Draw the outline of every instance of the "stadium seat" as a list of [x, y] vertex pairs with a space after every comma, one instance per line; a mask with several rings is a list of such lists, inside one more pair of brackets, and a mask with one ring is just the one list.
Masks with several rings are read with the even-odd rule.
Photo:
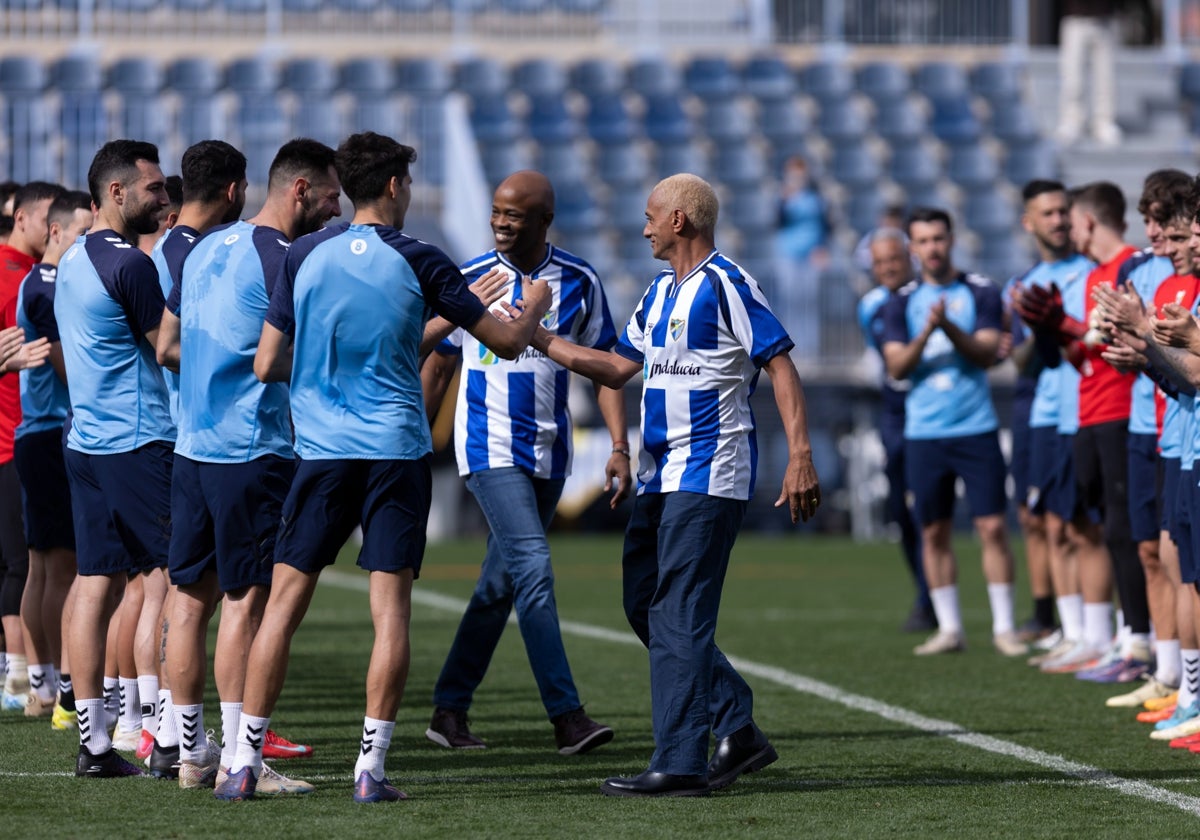
[[170, 88], [184, 94], [213, 94], [221, 87], [222, 81], [221, 71], [217, 64], [208, 58], [193, 57], [178, 60], [172, 63], [167, 69], [167, 83]]
[[928, 130], [928, 122], [923, 109], [905, 95], [894, 99], [879, 103], [874, 122], [877, 133], [894, 147], [913, 143], [925, 136]]
[[512, 83], [514, 88], [522, 91], [531, 96], [561, 96], [568, 86], [568, 74], [562, 63], [553, 59], [537, 58], [522, 62], [515, 67], [512, 74]]
[[869, 125], [868, 117], [861, 103], [852, 99], [837, 101], [828, 101], [822, 107], [817, 124], [819, 132], [832, 143], [858, 142], [866, 135]]
[[689, 92], [708, 101], [736, 96], [741, 92], [741, 82], [737, 73], [727, 59], [721, 56], [698, 56], [689, 63], [684, 72], [684, 86]]
[[857, 89], [879, 104], [894, 101], [905, 97], [911, 89], [911, 80], [907, 70], [894, 62], [881, 61], [865, 64], [859, 69], [855, 77]]
[[1193, 103], [1200, 102], [1200, 63], [1190, 62], [1183, 65], [1180, 72], [1180, 92], [1183, 97]]
[[495, 143], [511, 143], [523, 135], [522, 126], [514, 116], [504, 96], [486, 96], [475, 100], [470, 115], [471, 123], [478, 141], [488, 144]]
[[221, 0], [221, 5], [225, 11], [236, 14], [256, 14], [264, 12], [267, 8], [267, 4], [266, 0]]
[[790, 66], [779, 57], [772, 55], [761, 55], [749, 58], [742, 69], [742, 85], [745, 92], [765, 103], [786, 99], [792, 96], [797, 90], [796, 78]]
[[9, 171], [6, 175], [19, 182], [34, 180], [57, 180], [57, 168], [52, 158], [53, 138], [59, 131], [43, 91], [48, 81], [47, 70], [40, 60], [21, 55], [0, 59], [0, 91], [4, 96], [3, 118], [0, 123], [7, 125], [7, 144], [9, 159]]
[[609, 0], [554, 0], [556, 6], [565, 12], [571, 14], [594, 14], [603, 10], [607, 4]]
[[48, 82], [48, 74], [45, 66], [40, 59], [27, 56], [10, 56], [0, 60], [0, 93], [39, 93], [44, 90]]
[[296, 93], [291, 135], [310, 137], [330, 145], [336, 145], [346, 134], [343, 118], [333, 91], [337, 83], [337, 74], [333, 64], [323, 59], [314, 57], [292, 60], [283, 67], [283, 86]]
[[183, 12], [203, 12], [209, 10], [213, 4], [213, 0], [167, 0], [167, 5], [172, 9]]
[[400, 13], [411, 14], [417, 14], [426, 13], [431, 11], [438, 7], [438, 0], [385, 0], [384, 5], [393, 8]]
[[680, 143], [691, 140], [697, 134], [692, 120], [677, 97], [673, 95], [646, 96], [646, 107], [644, 119], [644, 130], [647, 137], [659, 143]]
[[348, 61], [342, 65], [340, 72], [340, 85], [353, 93], [370, 94], [379, 94], [391, 92], [397, 86], [397, 72], [392, 62], [381, 58], [361, 58]]
[[[360, 13], [368, 13], [373, 12], [379, 8], [381, 4], [380, 0], [330, 0], [331, 4], [340, 11], [351, 14]], [[417, 12], [422, 9], [416, 9]]]
[[966, 72], [961, 65], [953, 62], [929, 62], [917, 68], [914, 74], [914, 87], [931, 100], [963, 99], [970, 96], [970, 87]]
[[658, 144], [655, 162], [657, 178], [664, 178], [677, 173], [688, 172], [707, 178], [710, 172], [710, 168], [707, 156], [702, 145], [694, 141], [689, 140], [683, 142]]
[[572, 87], [589, 98], [599, 95], [614, 95], [623, 89], [625, 82], [625, 71], [615, 60], [597, 57], [582, 60], [572, 68], [569, 74]]
[[511, 143], [490, 143], [481, 145], [480, 150], [483, 168], [490, 186], [493, 190], [504, 178], [516, 171], [533, 168], [532, 158], [526, 144], [513, 142]]
[[876, 157], [866, 145], [860, 144], [836, 145], [828, 170], [833, 179], [852, 190], [865, 188], [877, 184], [882, 175], [882, 169]]
[[555, 211], [553, 224], [556, 229], [567, 235], [574, 235], [597, 231], [604, 226], [604, 215], [596, 203], [589, 186], [583, 181], [560, 180], [555, 182]]
[[126, 58], [116, 62], [108, 69], [108, 85], [117, 91], [120, 98], [116, 126], [121, 136], [141, 138], [160, 146], [166, 143], [169, 133], [168, 124], [171, 114], [159, 99], [164, 80], [164, 70], [156, 60], [143, 58]]
[[269, 59], [255, 57], [235, 60], [227, 67], [225, 75], [226, 86], [236, 92], [246, 94], [257, 94], [273, 92], [278, 89], [280, 82], [280, 74], [277, 65]]
[[733, 188], [721, 202], [720, 211], [721, 219], [732, 224], [740, 230], [746, 232], [773, 230], [777, 227], [779, 214], [779, 201], [774, 193], [756, 186], [749, 188]]
[[1040, 131], [1036, 118], [1029, 107], [1019, 100], [994, 104], [990, 123], [992, 134], [1010, 146], [1025, 145], [1035, 142], [1039, 139]]
[[969, 76], [971, 89], [976, 94], [982, 96], [994, 105], [1005, 103], [1015, 103], [1021, 100], [1023, 88], [1021, 67], [1012, 62], [986, 62], [974, 67]]
[[625, 185], [613, 185], [607, 205], [606, 216], [609, 225], [623, 237], [639, 236], [645, 225], [645, 213], [649, 190], [639, 184], [627, 184]]
[[354, 103], [350, 124], [355, 130], [364, 131], [369, 130], [395, 137], [400, 135], [402, 113], [393, 99], [398, 83], [397, 67], [391, 61], [380, 58], [360, 58], [350, 60], [341, 65], [339, 75], [341, 88], [353, 94]]
[[598, 144], [622, 144], [630, 141], [638, 134], [638, 126], [625, 103], [624, 98], [620, 93], [596, 93], [589, 101], [589, 108], [585, 121], [587, 133]]
[[51, 75], [52, 81], [61, 93], [59, 112], [59, 130], [64, 141], [62, 166], [64, 179], [71, 184], [86, 184], [88, 170], [95, 150], [111, 137], [107, 110], [102, 95], [103, 74], [99, 63], [89, 57], [67, 56], [54, 65]]
[[951, 147], [946, 164], [946, 176], [956, 184], [969, 190], [975, 190], [993, 186], [1000, 174], [999, 166], [988, 150], [980, 145]]
[[284, 11], [293, 14], [308, 14], [319, 10], [324, 4], [326, 0], [282, 0], [282, 7]]
[[510, 78], [507, 68], [499, 62], [488, 58], [478, 57], [465, 60], [458, 65], [455, 75], [456, 82], [455, 87], [475, 99], [482, 97], [496, 97], [506, 93], [510, 86]]
[[933, 207], [945, 209], [953, 205], [953, 194], [949, 192], [939, 183], [923, 185], [914, 185], [909, 188], [905, 188], [905, 205], [910, 209], [917, 207]]
[[738, 144], [718, 148], [714, 158], [713, 171], [716, 178], [723, 184], [730, 187], [749, 186], [759, 184], [766, 178], [768, 173], [765, 159], [758, 147], [751, 144]]
[[999, 235], [1012, 235], [1022, 214], [1006, 191], [970, 190], [965, 194], [962, 217], [965, 226], [981, 237], [991, 237]]
[[185, 146], [206, 139], [228, 136], [225, 110], [218, 94], [222, 81], [221, 69], [211, 59], [200, 57], [193, 57], [175, 61], [167, 68], [167, 87], [180, 94], [180, 109], [177, 120], [179, 140]]
[[454, 83], [453, 75], [449, 67], [438, 58], [411, 58], [399, 62], [397, 66], [397, 78], [399, 86], [403, 91], [424, 96], [440, 96], [451, 90]]
[[651, 169], [647, 153], [643, 146], [635, 143], [616, 143], [612, 144], [598, 144], [595, 171], [600, 180], [611, 187], [637, 187], [645, 183], [651, 176]]
[[811, 129], [811, 122], [806, 109], [793, 96], [761, 103], [759, 111], [759, 128], [764, 137], [777, 149], [788, 149], [801, 146]]
[[681, 86], [679, 70], [673, 63], [661, 58], [643, 58], [630, 65], [627, 70], [627, 87], [645, 97], [659, 99], [676, 96]]
[[549, 4], [549, 0], [497, 0], [499, 7], [505, 12], [517, 14], [530, 14], [539, 13], [545, 11]]
[[582, 134], [578, 119], [568, 109], [561, 93], [551, 93], [531, 96], [527, 118], [528, 134], [541, 143], [567, 143], [574, 140]]
[[164, 79], [163, 69], [158, 61], [149, 58], [131, 57], [118, 60], [109, 67], [107, 75], [107, 85], [121, 93], [136, 94], [155, 94], [162, 88]]
[[337, 86], [338, 76], [335, 66], [325, 59], [318, 57], [306, 57], [292, 60], [286, 63], [283, 69], [283, 85], [290, 90], [311, 93], [327, 94]]
[[81, 56], [66, 56], [54, 64], [50, 75], [53, 85], [61, 90], [82, 91], [97, 91], [103, 86], [103, 72], [99, 63], [94, 58]]
[[939, 139], [950, 145], [967, 145], [977, 143], [982, 134], [982, 128], [968, 98], [932, 100], [933, 112], [929, 122], [930, 131]]
[[875, 229], [881, 215], [888, 203], [879, 189], [875, 188], [861, 189], [850, 194], [843, 208], [845, 219], [859, 236], [865, 235]]
[[748, 102], [740, 98], [707, 99], [703, 120], [704, 133], [715, 143], [737, 143], [746, 141], [753, 133], [754, 117]]
[[1019, 187], [1033, 179], [1057, 179], [1061, 177], [1061, 169], [1055, 148], [1044, 141], [1023, 146], [1010, 148], [1004, 166], [1005, 177], [1013, 184]]
[[582, 153], [578, 144], [569, 142], [544, 144], [539, 149], [538, 167], [556, 186], [556, 193], [558, 190], [557, 184], [576, 184], [584, 182], [590, 174], [590, 166]]
[[855, 83], [853, 71], [845, 64], [838, 62], [819, 62], [803, 68], [800, 75], [803, 90], [824, 105], [832, 102], [845, 101], [854, 93]]
[[889, 165], [888, 172], [890, 178], [907, 191], [931, 187], [937, 183], [942, 173], [942, 165], [925, 144], [915, 143], [894, 149]]

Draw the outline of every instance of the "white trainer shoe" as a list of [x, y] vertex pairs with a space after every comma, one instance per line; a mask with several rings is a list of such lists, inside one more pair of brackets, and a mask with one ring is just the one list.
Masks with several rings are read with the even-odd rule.
[[939, 631], [913, 649], [914, 655], [923, 656], [933, 655], [963, 651], [966, 647], [964, 635], [959, 631]]

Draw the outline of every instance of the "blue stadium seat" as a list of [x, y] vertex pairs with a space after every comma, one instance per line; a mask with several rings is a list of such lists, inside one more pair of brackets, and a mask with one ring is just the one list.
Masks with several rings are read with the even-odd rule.
[[9, 93], [39, 93], [47, 87], [48, 77], [46, 68], [40, 59], [27, 56], [10, 56], [0, 60], [0, 92]]
[[643, 58], [630, 65], [627, 70], [627, 86], [634, 91], [648, 98], [675, 97], [681, 86], [679, 70], [674, 64], [665, 59], [657, 58]]
[[745, 92], [763, 102], [782, 100], [791, 97], [797, 90], [796, 78], [790, 66], [776, 55], [760, 55], [748, 59], [742, 69], [742, 85]]
[[291, 60], [283, 67], [283, 85], [290, 90], [301, 92], [327, 94], [337, 86], [338, 80], [337, 70], [331, 62], [318, 56]]
[[562, 94], [550, 94], [531, 96], [527, 122], [529, 134], [540, 143], [567, 143], [575, 140], [582, 132], [577, 118], [569, 111]]
[[932, 100], [957, 99], [969, 97], [970, 89], [967, 73], [961, 65], [953, 62], [929, 62], [918, 67], [914, 74], [914, 82], [917, 90]]
[[79, 56], [66, 56], [54, 65], [51, 75], [53, 82], [61, 92], [59, 115], [59, 129], [63, 138], [63, 177], [68, 183], [84, 185], [87, 181], [87, 174], [94, 151], [110, 138], [111, 134], [107, 110], [102, 95], [103, 74], [99, 63], [93, 59]]
[[614, 144], [599, 144], [597, 150], [596, 173], [600, 180], [611, 187], [633, 187], [643, 185], [651, 176], [651, 169], [648, 157], [644, 148], [636, 143], [616, 143]]
[[905, 97], [911, 89], [911, 81], [908, 71], [903, 67], [889, 60], [864, 64], [856, 73], [856, 85], [858, 90], [880, 104]]
[[317, 11], [324, 6], [325, 0], [282, 0], [282, 7], [284, 11], [293, 14], [305, 14]]
[[893, 152], [889, 165], [888, 173], [892, 180], [908, 191], [928, 188], [936, 184], [942, 175], [942, 165], [925, 144], [915, 143], [910, 145], [898, 147]]
[[981, 237], [991, 237], [999, 235], [1012, 235], [1019, 222], [1021, 211], [1014, 203], [1007, 192], [995, 190], [971, 190], [966, 193], [963, 208], [962, 218], [966, 226]]
[[908, 97], [903, 96], [895, 99], [879, 103], [874, 121], [877, 133], [894, 147], [913, 143], [925, 136], [928, 130], [928, 122], [924, 111]]
[[708, 177], [710, 170], [708, 159], [703, 147], [695, 141], [690, 140], [677, 143], [664, 143], [658, 145], [655, 163], [656, 174], [659, 179], [682, 172], [689, 172], [704, 178]]
[[979, 252], [976, 258], [977, 270], [998, 284], [1004, 284], [1009, 279], [1028, 271], [1036, 261], [1028, 250], [1028, 246], [1023, 237], [1014, 236], [1010, 230], [1007, 234], [1000, 232], [981, 238]]
[[736, 96], [741, 92], [741, 80], [729, 60], [722, 56], [698, 56], [689, 63], [684, 72], [684, 86], [689, 92], [707, 101]]
[[882, 176], [882, 168], [874, 155], [866, 145], [858, 144], [836, 145], [829, 167], [829, 174], [838, 182], [851, 189], [862, 189], [878, 183]]
[[609, 0], [555, 0], [555, 5], [566, 13], [573, 14], [594, 14], [603, 10]]
[[1021, 100], [1023, 91], [1022, 72], [1021, 67], [1012, 62], [987, 62], [976, 66], [970, 73], [970, 86], [974, 93], [982, 96], [994, 105], [1002, 103], [1014, 103]]
[[155, 94], [162, 88], [164, 80], [163, 70], [158, 61], [149, 58], [131, 57], [120, 59], [110, 66], [108, 72], [108, 85], [119, 92], [131, 94]]
[[811, 123], [807, 112], [795, 98], [790, 97], [762, 103], [759, 110], [759, 127], [762, 134], [775, 148], [789, 148], [801, 146], [811, 129]]
[[992, 187], [1000, 175], [1000, 169], [996, 161], [987, 149], [980, 145], [952, 147], [946, 163], [946, 176], [956, 184], [969, 190], [974, 190]]
[[647, 96], [644, 120], [644, 130], [647, 137], [659, 143], [679, 143], [691, 140], [695, 136], [696, 130], [691, 118], [687, 113], [678, 97], [671, 95]]
[[566, 69], [560, 61], [544, 58], [537, 58], [522, 62], [515, 67], [512, 76], [513, 87], [526, 93], [531, 96], [561, 96], [568, 86], [568, 77]]
[[418, 145], [420, 174], [421, 180], [438, 186], [445, 182], [446, 158], [446, 148], [444, 137], [446, 102], [445, 97], [433, 96], [418, 96], [412, 103], [410, 113], [410, 121], [406, 126], [407, 136], [415, 138]]
[[590, 168], [578, 145], [574, 143], [554, 143], [540, 146], [538, 167], [556, 186], [556, 194], [559, 184], [576, 184], [586, 181], [590, 173]]
[[553, 224], [556, 229], [567, 235], [583, 234], [603, 228], [605, 220], [603, 214], [586, 182], [578, 180], [574, 181], [564, 179], [555, 181], [555, 212]]
[[314, 57], [289, 61], [283, 69], [284, 86], [297, 94], [291, 134], [315, 139], [330, 145], [336, 145], [346, 134], [338, 104], [332, 94], [337, 82], [337, 73], [333, 64], [324, 59]]
[[393, 8], [398, 12], [405, 13], [417, 14], [430, 12], [438, 6], [437, 0], [385, 0], [384, 5]]
[[117, 12], [128, 13], [148, 12], [156, 8], [161, 4], [161, 0], [106, 0], [102, 6]]
[[707, 99], [703, 120], [704, 133], [715, 143], [731, 143], [744, 142], [752, 135], [754, 122], [753, 114], [748, 102], [740, 98]]
[[213, 4], [213, 0], [167, 0], [167, 4], [174, 10], [185, 12], [201, 12], [209, 10]]
[[507, 68], [499, 62], [489, 58], [477, 57], [462, 61], [456, 69], [456, 88], [474, 98], [500, 96], [510, 88], [510, 78]]
[[145, 58], [125, 58], [111, 65], [108, 72], [108, 85], [120, 94], [117, 126], [120, 136], [143, 139], [162, 147], [169, 135], [168, 121], [171, 112], [160, 102], [159, 95], [164, 83], [164, 70], [157, 61]]
[[607, 203], [606, 215], [608, 223], [623, 237], [639, 236], [645, 225], [645, 212], [649, 191], [641, 184], [627, 184], [625, 185], [614, 185]]
[[860, 102], [850, 99], [838, 101], [831, 100], [823, 104], [817, 125], [819, 132], [832, 143], [857, 142], [865, 136], [869, 127], [868, 117]]
[[982, 135], [982, 127], [969, 101], [964, 99], [950, 99], [932, 100], [933, 112], [929, 124], [930, 130], [937, 138], [950, 145], [968, 145], [977, 143]]
[[844, 205], [843, 212], [846, 220], [858, 235], [865, 235], [876, 228], [879, 219], [887, 204], [884, 195], [876, 188], [869, 188], [852, 192]]
[[742, 231], [774, 230], [778, 223], [779, 206], [777, 197], [770, 191], [764, 190], [759, 187], [732, 189], [721, 203], [720, 216], [722, 220], [730, 223]]
[[357, 13], [368, 13], [373, 12], [381, 6], [380, 0], [331, 0], [332, 5], [340, 11], [352, 14]]
[[477, 140], [483, 143], [510, 143], [523, 136], [522, 126], [513, 114], [505, 97], [483, 97], [475, 100], [471, 112], [470, 118]]
[[267, 0], [221, 0], [221, 4], [225, 11], [237, 14], [252, 14], [261, 13], [265, 11], [267, 7]]
[[521, 143], [489, 143], [481, 145], [480, 150], [483, 167], [490, 186], [494, 189], [502, 180], [514, 172], [533, 168], [532, 158], [526, 145]]
[[1040, 128], [1034, 115], [1029, 107], [1019, 100], [1000, 103], [993, 106], [991, 121], [992, 134], [1010, 146], [1025, 145], [1036, 142], [1040, 136]]
[[98, 91], [103, 85], [103, 71], [98, 61], [91, 57], [77, 56], [66, 56], [54, 64], [51, 74], [52, 83], [61, 90]]
[[645, 284], [660, 271], [667, 266], [663, 263], [658, 263], [655, 267], [649, 268], [649, 260], [653, 259], [649, 243], [641, 234], [644, 224], [644, 211], [645, 207], [643, 202], [643, 211], [642, 224], [637, 230], [622, 234], [618, 239], [617, 254], [622, 261], [640, 263], [648, 268], [641, 268], [642, 283]]
[[208, 58], [194, 57], [176, 60], [167, 69], [167, 83], [170, 88], [185, 94], [212, 94], [221, 87], [222, 77], [220, 69], [216, 63]]
[[544, 11], [549, 6], [549, 0], [498, 0], [498, 4], [502, 10], [510, 13], [523, 14], [532, 14]]
[[397, 84], [397, 75], [395, 66], [390, 61], [380, 58], [361, 58], [348, 61], [342, 65], [340, 72], [340, 82], [342, 87], [352, 92], [360, 94], [382, 94], [392, 92]]
[[765, 158], [756, 146], [748, 144], [741, 144], [722, 147], [716, 150], [713, 167], [713, 171], [717, 179], [723, 184], [731, 187], [748, 186], [760, 184], [768, 175]]
[[1034, 179], [1057, 179], [1061, 177], [1061, 168], [1058, 161], [1058, 153], [1052, 145], [1043, 141], [1024, 146], [1010, 148], [1004, 166], [1005, 177], [1012, 183], [1019, 187]]
[[932, 207], [944, 209], [950, 208], [953, 203], [953, 196], [945, 190], [941, 184], [936, 183], [925, 185], [914, 185], [910, 188], [905, 188], [905, 205], [910, 210], [917, 207]]
[[808, 66], [801, 73], [802, 86], [805, 91], [823, 104], [844, 101], [853, 94], [855, 87], [854, 75], [847, 65], [839, 62], [820, 62]]
[[585, 121], [587, 133], [598, 144], [620, 144], [630, 142], [638, 134], [638, 126], [620, 93], [598, 93], [589, 100], [589, 108]]
[[269, 93], [278, 89], [280, 82], [279, 67], [271, 60], [259, 57], [234, 60], [227, 66], [225, 77], [227, 87], [235, 92], [249, 94]]
[[427, 96], [440, 96], [451, 90], [454, 83], [453, 75], [449, 67], [438, 58], [411, 58], [399, 62], [397, 68], [397, 77], [400, 88], [406, 92]]
[[601, 94], [606, 95], [618, 93], [625, 87], [625, 72], [621, 65], [611, 59], [597, 57], [582, 60], [571, 69], [570, 74], [571, 85], [581, 93], [590, 98]]
[[175, 61], [167, 69], [167, 87], [180, 94], [181, 105], [178, 120], [179, 139], [185, 145], [190, 145], [201, 140], [228, 136], [224, 109], [217, 95], [222, 83], [222, 73], [217, 64], [208, 58], [193, 57]]
[[1200, 63], [1190, 62], [1182, 66], [1180, 73], [1180, 92], [1184, 98], [1192, 102], [1200, 101]]

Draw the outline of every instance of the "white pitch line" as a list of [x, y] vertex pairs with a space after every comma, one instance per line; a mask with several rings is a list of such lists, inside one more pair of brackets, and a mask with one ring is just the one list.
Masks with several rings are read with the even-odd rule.
[[[1135, 780], [1119, 777], [1101, 768], [1080, 763], [1052, 754], [968, 730], [956, 723], [936, 719], [862, 695], [853, 694], [833, 685], [782, 669], [729, 655], [729, 660], [740, 672], [859, 711], [867, 712], [896, 723], [928, 733], [945, 737], [962, 744], [1045, 768], [1092, 785], [1150, 801], [1169, 805], [1200, 817], [1200, 797], [1190, 796]], [[601, 641], [640, 646], [640, 641], [632, 633], [564, 620], [561, 624], [564, 633]], [[468, 606], [465, 600], [415, 587], [412, 595], [413, 603], [460, 614]], [[322, 583], [346, 589], [367, 591], [368, 580], [364, 577], [328, 569], [321, 576]]]

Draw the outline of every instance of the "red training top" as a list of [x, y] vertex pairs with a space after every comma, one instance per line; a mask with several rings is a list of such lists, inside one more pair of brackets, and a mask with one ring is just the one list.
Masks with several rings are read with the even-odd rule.
[[[1153, 300], [1156, 313], [1167, 303], [1175, 303], [1190, 310], [1200, 289], [1200, 277], [1173, 275], [1160, 283]], [[1156, 420], [1158, 437], [1161, 438], [1166, 407], [1166, 397], [1161, 388], [1155, 388], [1155, 396]]]
[[[1118, 372], [1101, 357], [1105, 347], [1101, 345], [1085, 349], [1085, 361], [1081, 371], [1079, 397], [1079, 415], [1081, 428], [1119, 420], [1128, 420], [1131, 408], [1131, 387], [1136, 374]], [[1113, 259], [1097, 267], [1088, 276], [1085, 287], [1085, 323], [1089, 322], [1091, 313], [1095, 306], [1092, 294], [1094, 289], [1101, 284], [1115, 289], [1119, 268], [1129, 257], [1137, 253], [1137, 249], [1126, 245]]]
[[[36, 263], [35, 258], [6, 244], [0, 246], [0, 330], [17, 325], [16, 313], [18, 292], [21, 283]], [[14, 373], [0, 375], [0, 465], [12, 461], [14, 446], [14, 432], [22, 417], [20, 404], [19, 375]]]

